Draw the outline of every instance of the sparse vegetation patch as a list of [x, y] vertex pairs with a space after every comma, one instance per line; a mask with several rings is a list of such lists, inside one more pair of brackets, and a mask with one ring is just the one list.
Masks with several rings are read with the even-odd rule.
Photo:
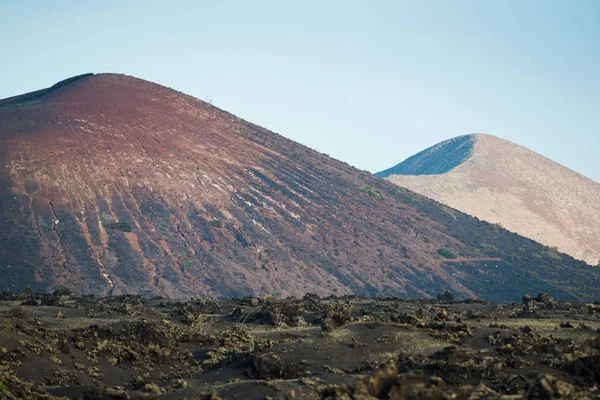
[[209, 223], [210, 226], [213, 227], [218, 228], [222, 228], [223, 226], [223, 222], [215, 219], [216, 220], [211, 220]]
[[132, 227], [130, 223], [122, 221], [119, 222], [105, 225], [105, 226], [110, 229], [117, 230], [124, 232], [132, 232]]
[[439, 254], [445, 258], [450, 259], [455, 259], [457, 258], [457, 254], [451, 250], [446, 248], [441, 248], [438, 250], [438, 254]]
[[502, 230], [503, 228], [502, 224], [500, 223], [494, 223], [492, 224], [491, 225], [491, 229], [494, 231], [498, 232]]
[[15, 318], [21, 319], [25, 319], [29, 318], [30, 314], [28, 310], [23, 307], [19, 306], [10, 309], [8, 313], [9, 316]]
[[560, 261], [562, 260], [562, 257], [557, 247], [550, 247], [546, 250], [546, 254], [551, 258], [555, 260]]
[[360, 192], [368, 194], [371, 197], [382, 200], [384, 198], [381, 192], [380, 192], [369, 187], [362, 187], [358, 190], [360, 190]]

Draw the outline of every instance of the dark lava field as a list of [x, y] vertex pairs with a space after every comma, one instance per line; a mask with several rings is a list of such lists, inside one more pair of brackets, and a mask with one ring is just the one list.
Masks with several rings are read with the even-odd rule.
[[559, 302], [542, 293], [534, 297], [524, 296], [522, 303], [496, 304], [478, 300], [456, 300], [450, 292], [428, 300], [404, 300], [393, 298], [327, 297], [306, 294], [302, 299], [288, 298], [197, 299], [179, 300], [125, 296], [103, 298], [77, 297], [64, 290], [52, 294], [0, 293], [0, 398], [56, 399], [402, 399], [559, 399], [600, 398], [600, 304]]

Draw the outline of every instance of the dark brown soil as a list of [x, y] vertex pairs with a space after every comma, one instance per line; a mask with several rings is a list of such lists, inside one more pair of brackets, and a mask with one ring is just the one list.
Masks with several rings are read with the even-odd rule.
[[0, 293], [0, 398], [52, 399], [61, 397], [76, 399], [474, 399], [573, 399], [598, 398], [600, 378], [600, 304], [559, 302], [546, 296], [526, 297], [522, 304], [498, 305], [480, 301], [456, 301], [450, 292], [435, 300], [402, 300], [395, 298], [328, 297], [308, 295], [301, 299], [256, 298], [187, 300], [145, 299], [135, 295], [105, 298], [77, 297], [64, 290], [53, 294], [19, 293]]

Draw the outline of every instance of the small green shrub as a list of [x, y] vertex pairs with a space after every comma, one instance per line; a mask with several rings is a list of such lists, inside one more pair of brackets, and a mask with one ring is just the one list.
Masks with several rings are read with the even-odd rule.
[[369, 187], [361, 187], [359, 190], [360, 192], [368, 194], [371, 197], [373, 197], [377, 199], [383, 199], [383, 197], [382, 193], [376, 190], [374, 190]]
[[445, 248], [441, 248], [438, 250], [438, 254], [439, 254], [445, 258], [450, 259], [456, 259], [457, 257], [456, 253], [451, 250]]
[[498, 252], [498, 248], [494, 245], [492, 244], [486, 243], [482, 245], [483, 250], [487, 252]]
[[118, 230], [125, 232], [132, 232], [132, 225], [127, 222], [116, 222], [118, 223], [107, 224], [106, 227], [111, 229]]
[[532, 256], [532, 258], [538, 261], [539, 261], [543, 260], [543, 256], [537, 253], [533, 253]]
[[29, 318], [30, 314], [30, 312], [26, 309], [22, 307], [18, 306], [10, 309], [8, 313], [9, 316], [15, 318], [21, 319], [25, 319]]
[[0, 382], [0, 394], [4, 395], [7, 398], [12, 399], [10, 398], [15, 398], [6, 385], [1, 381]]
[[479, 247], [474, 246], [470, 246], [469, 249], [471, 251], [474, 253], [479, 254], [481, 253], [481, 249], [477, 248]]
[[454, 212], [450, 207], [442, 206], [441, 209], [442, 213], [446, 215], [452, 219], [452, 220], [456, 220], [457, 218]]
[[550, 247], [546, 250], [546, 254], [551, 258], [555, 260], [560, 261], [562, 260], [562, 256], [561, 256], [559, 251], [557, 247]]
[[422, 201], [422, 197], [416, 196], [418, 195], [413, 195], [410, 200], [413, 203], [420, 204], [424, 203]]
[[223, 226], [223, 222], [219, 220], [211, 220], [209, 223], [210, 226], [217, 228], [222, 228]]
[[491, 229], [494, 231], [498, 232], [502, 230], [503, 228], [502, 224], [500, 223], [494, 223], [492, 224], [491, 225]]
[[190, 260], [186, 261], [185, 260], [184, 265], [185, 267], [190, 268], [194, 266], [194, 265], [193, 261], [188, 261]]

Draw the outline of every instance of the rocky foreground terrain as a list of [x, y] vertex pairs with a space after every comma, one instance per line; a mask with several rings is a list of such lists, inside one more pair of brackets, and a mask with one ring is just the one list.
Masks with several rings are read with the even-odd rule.
[[559, 302], [542, 293], [533, 298], [524, 295], [521, 303], [501, 305], [476, 300], [458, 301], [449, 292], [429, 300], [401, 300], [396, 298], [322, 297], [307, 295], [300, 299], [251, 298], [170, 300], [162, 298], [147, 300], [136, 295], [104, 298], [76, 297], [64, 289], [51, 294], [21, 293], [0, 293], [0, 397], [39, 399], [67, 398], [82, 399], [393, 399], [498, 399], [600, 398], [600, 304]]

